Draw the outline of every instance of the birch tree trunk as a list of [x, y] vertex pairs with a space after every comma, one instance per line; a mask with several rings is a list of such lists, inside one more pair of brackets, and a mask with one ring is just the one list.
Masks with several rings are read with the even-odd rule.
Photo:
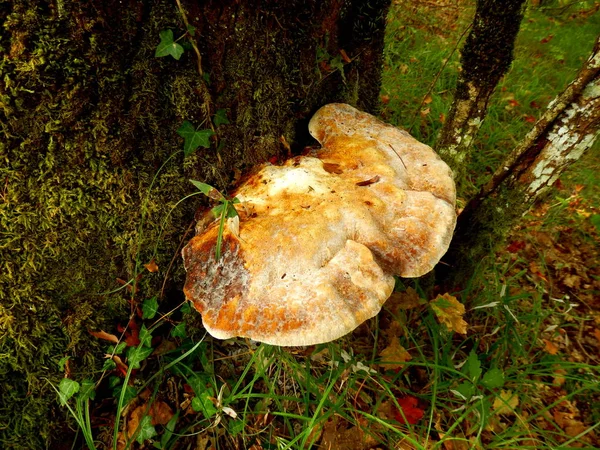
[[478, 0], [476, 12], [471, 31], [463, 47], [461, 59], [462, 71], [459, 78], [452, 106], [440, 134], [435, 149], [457, 174], [456, 179], [460, 180], [464, 171], [464, 164], [468, 159], [470, 147], [486, 115], [489, 98], [500, 80], [508, 70], [512, 62], [514, 45], [523, 15], [523, 6], [526, 0]]
[[566, 169], [576, 161], [592, 146], [600, 131], [600, 39], [599, 35], [591, 55], [573, 82], [553, 101], [532, 129], [508, 157], [476, 197], [471, 200], [459, 216], [454, 238], [448, 252], [443, 259], [445, 265], [437, 266], [437, 278], [447, 288], [458, 288], [473, 273], [476, 267], [505, 237], [517, 220], [530, 209], [536, 200], [546, 192]]

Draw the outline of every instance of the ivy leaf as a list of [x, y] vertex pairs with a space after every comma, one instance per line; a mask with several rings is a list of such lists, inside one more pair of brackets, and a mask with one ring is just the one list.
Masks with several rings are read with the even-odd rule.
[[184, 121], [177, 131], [180, 136], [184, 138], [184, 153], [185, 157], [190, 155], [200, 146], [207, 148], [211, 147], [209, 139], [214, 133], [210, 129], [206, 129], [197, 131], [193, 125], [188, 121]]
[[467, 322], [463, 320], [462, 316], [465, 314], [465, 307], [453, 296], [447, 293], [443, 295], [438, 295], [435, 299], [430, 301], [430, 306], [435, 314], [439, 322], [445, 325], [448, 330], [457, 332], [461, 334], [467, 334]]
[[146, 359], [152, 353], [154, 349], [150, 347], [130, 347], [127, 353], [128, 362], [133, 369], [137, 369], [140, 368], [140, 362]]
[[70, 356], [66, 356], [62, 358], [61, 358], [58, 363], [59, 369], [62, 373], [63, 372], [65, 371], [67, 362], [69, 361], [71, 357]]
[[235, 436], [243, 431], [245, 424], [243, 420], [234, 420], [228, 422], [227, 426], [229, 433], [233, 436]]
[[80, 391], [78, 395], [78, 401], [84, 402], [89, 399], [95, 399], [95, 384], [91, 379], [87, 379], [82, 382]]
[[212, 401], [208, 392], [204, 391], [198, 396], [194, 397], [191, 404], [193, 410], [197, 412], [202, 412], [203, 415], [208, 419], [215, 415], [217, 413], [217, 409]]
[[183, 338], [187, 337], [186, 329], [185, 327], [185, 323], [183, 322], [174, 327], [171, 331], [171, 336], [175, 338]]
[[111, 359], [106, 359], [104, 362], [102, 369], [102, 371], [110, 371], [115, 369], [116, 367], [116, 363]]
[[71, 397], [78, 392], [80, 388], [80, 384], [76, 381], [72, 380], [68, 378], [63, 378], [59, 384], [59, 399], [60, 403], [64, 406]]
[[152, 423], [152, 417], [147, 415], [142, 418], [139, 424], [139, 432], [136, 438], [136, 440], [141, 446], [146, 440], [151, 438], [157, 435], [157, 433]]
[[227, 113], [225, 109], [218, 109], [215, 114], [213, 120], [215, 127], [217, 127], [223, 124], [228, 124], [230, 123], [227, 117]]
[[501, 387], [504, 385], [504, 375], [501, 369], [496, 368], [492, 368], [483, 375], [482, 384], [486, 387], [490, 389]]
[[127, 344], [124, 340], [123, 342], [119, 343], [116, 347], [112, 345], [108, 347], [107, 352], [107, 353], [112, 354], [114, 353], [116, 355], [120, 354], [124, 351], [127, 346]]
[[189, 302], [185, 302], [180, 309], [181, 313], [184, 314], [189, 314], [191, 311], [191, 307]]
[[187, 31], [191, 36], [195, 36], [196, 30], [197, 29], [193, 26], [188, 24], [187, 27]]
[[156, 48], [155, 53], [155, 57], [160, 57], [171, 56], [178, 61], [184, 52], [184, 48], [179, 44], [174, 41], [174, 36], [172, 30], [168, 29], [169, 30], [162, 30], [159, 34], [161, 40]]
[[158, 305], [157, 296], [144, 300], [142, 304], [142, 319], [150, 319], [154, 318], [158, 310]]
[[144, 346], [147, 347], [151, 347], [151, 343], [152, 337], [151, 333], [148, 330], [145, 325], [142, 325], [139, 334], [140, 343]]

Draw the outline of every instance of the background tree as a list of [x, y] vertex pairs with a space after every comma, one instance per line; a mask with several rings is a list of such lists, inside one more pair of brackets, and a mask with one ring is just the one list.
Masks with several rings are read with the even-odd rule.
[[489, 100], [498, 83], [509, 69], [512, 62], [514, 45], [523, 15], [525, 0], [478, 0], [471, 30], [461, 51], [461, 70], [452, 105], [435, 146], [436, 150], [457, 174], [456, 178], [459, 183], [463, 179], [465, 165], [471, 145], [486, 115]]
[[600, 37], [598, 37], [591, 54], [576, 77], [563, 92], [552, 101], [545, 112], [532, 129], [500, 166], [489, 181], [484, 185], [478, 195], [469, 201], [459, 216], [455, 233], [450, 249], [443, 259], [446, 265], [439, 265], [436, 274], [438, 278], [448, 288], [460, 286], [472, 275], [476, 268], [504, 239], [512, 227], [554, 183], [567, 168], [582, 157], [593, 144], [600, 130]]
[[[59, 381], [59, 358], [71, 355], [69, 369], [74, 377], [82, 378], [102, 366], [87, 330], [114, 329], [114, 321], [125, 321], [131, 296], [113, 292], [116, 279], [132, 280], [153, 257], [160, 268], [158, 274], [148, 274], [137, 281], [136, 300], [160, 288], [163, 276], [167, 278], [165, 301], [180, 301], [183, 273], [177, 252], [195, 212], [191, 202], [173, 206], [193, 189], [187, 180], [193, 177], [226, 189], [235, 172], [309, 144], [307, 126], [311, 114], [323, 104], [336, 101], [347, 102], [373, 113], [377, 109], [385, 19], [390, 0], [264, 1], [185, 1], [180, 5], [186, 20], [172, 1], [67, 1], [55, 2], [16, 0], [0, 4], [2, 62], [0, 66], [1, 161], [0, 250], [0, 441], [5, 447], [44, 448], [52, 438], [63, 439], [63, 430], [52, 429], [64, 414], [45, 415], [56, 398], [44, 379]], [[199, 130], [215, 130], [208, 147], [184, 159], [180, 151], [184, 142], [176, 132], [185, 119]], [[154, 57], [160, 33], [168, 29], [187, 50], [179, 59]], [[163, 233], [161, 227], [164, 217], [170, 217]]]

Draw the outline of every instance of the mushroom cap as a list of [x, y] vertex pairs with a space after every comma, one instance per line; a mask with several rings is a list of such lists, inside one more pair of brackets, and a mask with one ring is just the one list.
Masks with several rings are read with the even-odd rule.
[[182, 252], [188, 277], [183, 292], [201, 314], [206, 328], [214, 337], [223, 339], [240, 336], [276, 345], [309, 345], [331, 341], [348, 333], [366, 320], [376, 315], [394, 289], [394, 275], [417, 278], [431, 270], [447, 250], [455, 224], [455, 189], [451, 170], [430, 147], [420, 143], [406, 133], [346, 104], [331, 104], [320, 108], [310, 121], [309, 131], [323, 146], [313, 154], [290, 159], [280, 166], [266, 165], [249, 177], [233, 194], [241, 203], [236, 206], [240, 215], [239, 234], [226, 228], [223, 234], [222, 257], [216, 262], [214, 256], [219, 224], [215, 221], [190, 241]]

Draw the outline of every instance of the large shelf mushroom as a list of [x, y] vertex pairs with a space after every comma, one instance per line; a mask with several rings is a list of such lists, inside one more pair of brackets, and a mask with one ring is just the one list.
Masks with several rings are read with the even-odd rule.
[[276, 345], [308, 345], [331, 341], [344, 335], [378, 313], [395, 286], [393, 276], [418, 277], [430, 271], [448, 249], [455, 224], [455, 188], [451, 171], [430, 147], [418, 142], [408, 134], [346, 104], [329, 104], [319, 109], [310, 121], [309, 131], [323, 146], [311, 155], [292, 158], [280, 166], [267, 165], [249, 177], [234, 193], [241, 203], [236, 207], [241, 217], [238, 234], [224, 229], [221, 260], [215, 261], [214, 253], [218, 232], [217, 222], [212, 223], [189, 242], [182, 252], [187, 276], [184, 293], [202, 315], [204, 326], [215, 337], [223, 339], [240, 336]]

